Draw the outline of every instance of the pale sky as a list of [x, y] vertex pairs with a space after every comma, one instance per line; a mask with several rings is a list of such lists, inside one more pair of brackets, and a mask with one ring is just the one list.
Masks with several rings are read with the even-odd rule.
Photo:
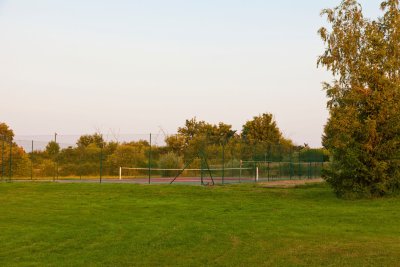
[[[0, 122], [6, 122], [19, 135], [52, 134], [77, 134], [92, 133], [99, 130], [106, 134], [112, 132], [128, 134], [158, 132], [160, 127], [171, 134], [188, 119], [194, 117], [211, 123], [226, 122], [238, 131], [248, 119], [265, 112], [272, 113], [284, 135], [298, 144], [307, 143], [315, 147], [320, 146], [323, 127], [327, 120], [326, 99], [320, 83], [332, 80], [328, 72], [316, 68], [317, 56], [323, 52], [323, 45], [317, 34], [318, 28], [326, 23], [319, 15], [321, 9], [339, 4], [338, 0], [317, 1], [221, 0], [118, 0], [114, 1], [74, 0], [0, 0]], [[379, 12], [379, 0], [360, 0], [367, 15], [376, 16]]]

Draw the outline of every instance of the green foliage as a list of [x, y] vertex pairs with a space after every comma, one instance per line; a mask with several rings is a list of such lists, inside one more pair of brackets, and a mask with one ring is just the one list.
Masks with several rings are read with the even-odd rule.
[[253, 117], [253, 119], [248, 121], [243, 125], [242, 134], [242, 138], [250, 143], [263, 142], [273, 144], [278, 144], [282, 138], [282, 134], [278, 128], [276, 123], [273, 118], [273, 114], [265, 113], [258, 116]]
[[115, 170], [122, 166], [123, 167], [146, 167], [147, 159], [146, 153], [147, 147], [142, 144], [134, 143], [124, 144], [118, 146], [113, 154], [109, 156], [109, 159], [108, 159], [110, 166], [114, 166]]
[[[173, 152], [168, 152], [168, 153], [161, 156], [158, 162], [158, 167], [164, 169], [178, 169], [183, 168], [183, 160], [181, 156], [179, 156]], [[178, 172], [174, 171], [163, 171], [162, 174], [163, 175], [166, 177], [168, 177], [172, 176]]]
[[102, 135], [98, 133], [94, 133], [96, 134], [89, 135], [85, 135], [81, 136], [77, 142], [77, 145], [80, 147], [87, 147], [91, 144], [95, 144], [98, 147], [103, 147], [105, 143]]
[[325, 173], [325, 178], [339, 196], [348, 197], [381, 196], [400, 189], [400, 163], [398, 159], [400, 148], [400, 35], [400, 13], [398, 0], [389, 0], [382, 3], [383, 16], [376, 20], [369, 20], [364, 18], [361, 7], [355, 0], [344, 0], [341, 5], [333, 9], [323, 10], [322, 14], [326, 15], [332, 27], [330, 33], [326, 28], [321, 28], [319, 33], [326, 46], [324, 54], [319, 57], [318, 63], [331, 71], [335, 78], [332, 84], [324, 84], [329, 100], [328, 105], [330, 115], [323, 138], [323, 145], [329, 150], [332, 157], [332, 163]]
[[[12, 142], [4, 142], [4, 150], [3, 147], [3, 140], [0, 139], [0, 166], [2, 166], [0, 172], [4, 169], [4, 173], [1, 174], [3, 178], [8, 177], [10, 174], [15, 177], [26, 177], [30, 175], [30, 168], [31, 164], [30, 160], [28, 156], [21, 147], [16, 144]], [[11, 167], [12, 172], [10, 172], [10, 156], [11, 158]]]
[[23, 149], [15, 144], [13, 144], [12, 157], [12, 164], [13, 174], [11, 175], [18, 177], [26, 177], [30, 175], [30, 173], [31, 167], [30, 169], [31, 164], [30, 160], [27, 154], [25, 153]]
[[[177, 134], [166, 138], [166, 145], [162, 146], [151, 145], [151, 161], [149, 161], [150, 145], [148, 141], [143, 140], [121, 143], [104, 141], [101, 134], [84, 135], [80, 137], [75, 147], [61, 148], [59, 144], [53, 141], [49, 142], [43, 152], [38, 150], [28, 153], [13, 146], [13, 153], [20, 153], [13, 156], [14, 176], [29, 178], [32, 170], [33, 179], [51, 178], [55, 177], [64, 178], [92, 178], [100, 176], [100, 168], [103, 176], [118, 176], [120, 167], [147, 168], [151, 163], [151, 167], [170, 168], [181, 168], [185, 164], [191, 161], [190, 168], [205, 168], [197, 157], [201, 154], [207, 161], [207, 164], [213, 168], [232, 167], [240, 167], [242, 161], [264, 160], [275, 161], [292, 159], [293, 147], [292, 142], [283, 138], [277, 139], [279, 143], [274, 143], [269, 139], [254, 140], [250, 143], [232, 129], [232, 126], [224, 123], [212, 124], [194, 118], [186, 121], [184, 126], [179, 128]], [[269, 127], [269, 123], [258, 125], [257, 131], [263, 132], [263, 127]], [[273, 124], [276, 131], [281, 135], [274, 121]], [[8, 154], [4, 161], [7, 166]], [[249, 167], [255, 167], [252, 162]], [[9, 175], [6, 167], [5, 174]], [[167, 177], [172, 175], [164, 173]], [[9, 146], [8, 141], [5, 146]]]
[[33, 166], [35, 166], [34, 173], [34, 177], [51, 177], [55, 176], [56, 172], [55, 165], [54, 161], [49, 159], [40, 159], [42, 160], [38, 160], [36, 164]]
[[222, 142], [227, 142], [230, 138], [234, 137], [236, 131], [232, 130], [232, 126], [222, 123], [222, 122], [217, 125], [211, 124], [204, 121], [199, 121], [195, 118], [190, 120], [186, 120], [184, 127], [178, 127], [178, 135], [181, 135], [185, 141], [185, 145], [189, 145], [195, 141], [200, 141], [200, 139], [204, 139], [206, 137], [208, 143], [218, 144]]
[[165, 141], [168, 148], [173, 152], [179, 154], [183, 154], [186, 145], [186, 141], [184, 136], [179, 134], [175, 134], [177, 135], [171, 135], [166, 137]]
[[14, 133], [12, 129], [5, 123], [0, 123], [0, 140], [12, 141], [14, 137]]
[[54, 157], [59, 154], [60, 150], [60, 148], [59, 144], [54, 141], [50, 141], [46, 147], [46, 152], [50, 157]]
[[161, 156], [159, 160], [159, 165], [158, 163], [159, 168], [167, 169], [168, 168], [182, 168], [183, 166], [183, 161], [181, 157], [172, 152], [168, 152], [167, 154]]
[[307, 162], [325, 162], [329, 161], [329, 152], [325, 149], [316, 149], [304, 148], [299, 151], [299, 157], [300, 161]]

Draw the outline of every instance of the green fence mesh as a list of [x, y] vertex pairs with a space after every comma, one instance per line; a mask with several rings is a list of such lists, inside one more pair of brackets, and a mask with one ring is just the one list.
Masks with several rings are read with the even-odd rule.
[[31, 140], [18, 138], [11, 140], [0, 136], [1, 181], [24, 180], [77, 181], [152, 183], [168, 183], [215, 184], [251, 182], [275, 180], [298, 179], [307, 179], [321, 177], [321, 171], [328, 162], [328, 158], [321, 150], [295, 146], [288, 144], [273, 144], [268, 142], [248, 141], [236, 136], [228, 138], [222, 137], [211, 137], [207, 135], [183, 139], [178, 135], [165, 136], [160, 134], [146, 135], [126, 135], [121, 138], [106, 138], [100, 135], [74, 136], [32, 136]]

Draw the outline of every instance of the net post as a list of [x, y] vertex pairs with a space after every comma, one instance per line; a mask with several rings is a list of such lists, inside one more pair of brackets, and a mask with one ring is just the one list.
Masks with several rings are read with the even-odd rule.
[[119, 167], [119, 180], [122, 180], [122, 167]]
[[259, 169], [257, 165], [256, 168], [256, 184], [259, 180]]

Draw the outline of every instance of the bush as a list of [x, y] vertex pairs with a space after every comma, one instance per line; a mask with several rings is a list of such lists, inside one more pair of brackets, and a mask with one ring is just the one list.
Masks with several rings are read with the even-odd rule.
[[[159, 163], [159, 167], [162, 169], [178, 169], [183, 168], [183, 158], [177, 155], [173, 152], [170, 152], [161, 156], [160, 155]], [[162, 171], [162, 175], [167, 177], [172, 176], [177, 173], [175, 172], [177, 171]]]

